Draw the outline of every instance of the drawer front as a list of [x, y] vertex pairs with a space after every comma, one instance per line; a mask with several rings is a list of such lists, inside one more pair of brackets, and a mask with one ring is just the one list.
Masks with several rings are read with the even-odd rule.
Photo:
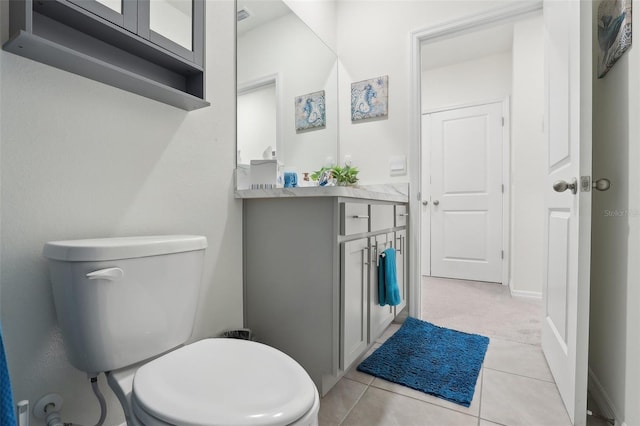
[[365, 233], [369, 231], [369, 218], [368, 205], [360, 203], [341, 203], [341, 235], [349, 235], [361, 233]]
[[394, 228], [394, 205], [378, 204], [371, 204], [370, 207], [370, 216], [371, 230], [372, 232], [385, 229]]
[[398, 227], [403, 227], [407, 225], [408, 217], [408, 207], [405, 203], [401, 205], [395, 205], [395, 226]]

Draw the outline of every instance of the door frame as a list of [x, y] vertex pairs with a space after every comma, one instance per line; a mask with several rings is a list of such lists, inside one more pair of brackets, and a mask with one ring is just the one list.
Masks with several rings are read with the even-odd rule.
[[[465, 108], [474, 107], [497, 103], [501, 103], [502, 107], [502, 115], [504, 119], [504, 123], [502, 127], [502, 183], [504, 187], [502, 199], [502, 248], [503, 252], [501, 280], [501, 285], [509, 286], [510, 256], [510, 186], [511, 145], [510, 136], [510, 125], [511, 121], [510, 112], [510, 96], [502, 98], [495, 98], [477, 102], [457, 104], [422, 111], [420, 118], [421, 123], [424, 115], [431, 114]], [[423, 129], [421, 127], [420, 131], [421, 153], [420, 165], [421, 199], [423, 194], [428, 196], [431, 190], [423, 187], [424, 179], [422, 165], [426, 163], [431, 158], [430, 153], [425, 153], [422, 149], [424, 135], [422, 133]], [[429, 229], [426, 233], [430, 241], [431, 233]], [[421, 211], [420, 220], [422, 225], [422, 207], [419, 203]], [[421, 239], [420, 244], [423, 244], [422, 238], [425, 234], [421, 233]], [[420, 272], [421, 276], [432, 274], [424, 274], [422, 270]], [[421, 256], [419, 267], [421, 269], [422, 261]], [[431, 266], [431, 261], [429, 258], [429, 266]]]
[[[543, 5], [541, 0], [533, 2], [519, 2], [498, 7], [479, 14], [471, 15], [413, 31], [410, 35], [410, 92], [409, 121], [410, 187], [418, 189], [410, 192], [409, 207], [412, 212], [422, 212], [421, 163], [422, 156], [421, 147], [421, 122], [422, 118], [421, 101], [421, 44], [426, 41], [431, 42], [454, 36], [461, 33], [483, 28], [511, 21], [540, 13]], [[421, 257], [420, 242], [422, 231], [421, 214], [413, 214], [409, 216], [411, 232], [409, 244], [411, 248], [409, 252], [409, 292], [410, 296], [409, 315], [420, 318], [421, 312]]]

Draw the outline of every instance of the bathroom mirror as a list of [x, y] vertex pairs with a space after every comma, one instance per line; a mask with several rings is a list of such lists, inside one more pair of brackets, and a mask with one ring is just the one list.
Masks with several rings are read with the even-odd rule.
[[[251, 160], [264, 158], [274, 152], [283, 170], [301, 173], [314, 171], [322, 167], [329, 157], [334, 161], [337, 156], [337, 131], [338, 127], [337, 96], [337, 56], [282, 0], [238, 0], [237, 47], [237, 130], [238, 172], [247, 167]], [[296, 121], [296, 101], [299, 105]], [[322, 106], [324, 110], [324, 125], [322, 121]], [[321, 96], [324, 90], [324, 106]]]

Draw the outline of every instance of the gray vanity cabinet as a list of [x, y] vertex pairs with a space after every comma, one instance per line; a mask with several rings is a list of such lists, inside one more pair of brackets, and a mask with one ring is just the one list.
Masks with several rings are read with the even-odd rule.
[[[380, 307], [377, 303], [377, 253], [393, 245], [399, 229], [394, 226], [394, 203], [379, 203], [381, 208], [364, 199], [327, 196], [323, 197], [289, 197], [244, 199], [243, 205], [244, 326], [252, 329], [257, 340], [281, 350], [299, 362], [311, 376], [321, 395], [325, 395], [347, 370], [355, 364], [394, 318], [397, 310], [388, 306]], [[372, 231], [372, 224], [379, 229]]]
[[367, 315], [368, 311], [368, 287], [369, 243], [367, 237], [355, 240], [341, 243], [341, 333], [340, 369], [345, 370], [366, 350], [368, 343]]

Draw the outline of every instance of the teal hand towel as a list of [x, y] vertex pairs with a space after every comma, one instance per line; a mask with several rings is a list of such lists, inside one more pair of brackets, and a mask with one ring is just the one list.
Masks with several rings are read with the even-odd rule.
[[378, 302], [380, 306], [388, 305], [393, 306], [397, 305], [401, 302], [401, 298], [397, 279], [396, 262], [396, 254], [394, 248], [388, 248], [381, 253], [380, 256], [378, 270]]
[[0, 331], [0, 426], [16, 426], [15, 409], [13, 401], [12, 390], [11, 385], [3, 342], [1, 330]]

